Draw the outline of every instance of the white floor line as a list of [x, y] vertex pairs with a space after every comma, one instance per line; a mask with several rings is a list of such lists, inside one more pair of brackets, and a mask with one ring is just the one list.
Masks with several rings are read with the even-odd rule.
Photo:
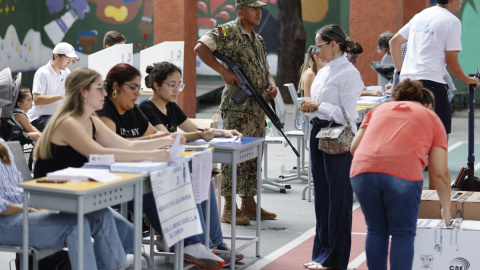
[[[315, 235], [316, 226], [307, 231], [297, 238], [285, 245], [264, 257], [259, 260], [252, 265], [247, 268], [252, 269], [260, 269], [262, 268], [271, 262], [275, 260], [289, 251], [301, 244]], [[354, 203], [352, 207], [352, 211], [360, 207], [360, 205], [358, 202]]]
[[463, 144], [468, 143], [466, 142], [460, 141], [462, 142], [457, 142], [454, 144], [448, 147], [448, 152], [449, 152], [457, 148]]
[[363, 252], [352, 261], [348, 264], [348, 268], [350, 269], [354, 269], [358, 267], [364, 262], [366, 261], [366, 254], [367, 253]]

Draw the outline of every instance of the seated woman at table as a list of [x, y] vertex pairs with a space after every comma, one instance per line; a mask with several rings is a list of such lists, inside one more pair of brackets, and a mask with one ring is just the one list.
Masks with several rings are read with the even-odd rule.
[[178, 127], [185, 132], [187, 142], [198, 139], [203, 139], [209, 142], [213, 137], [213, 135], [226, 137], [239, 136], [243, 135], [236, 130], [212, 129], [207, 129], [204, 131], [200, 131], [193, 121], [187, 117], [183, 110], [175, 103], [179, 94], [185, 86], [181, 81], [182, 77], [180, 68], [173, 64], [168, 62], [161, 62], [147, 67], [146, 71], [148, 74], [145, 79], [146, 86], [154, 90], [154, 95], [147, 100], [143, 100], [139, 106], [140, 110], [144, 113], [148, 120], [157, 130], [165, 132], [176, 132]]
[[[209, 129], [204, 132], [200, 131], [192, 120], [188, 118], [182, 110], [176, 103], [177, 96], [183, 89], [185, 85], [181, 83], [181, 71], [179, 67], [169, 62], [156, 63], [146, 68], [147, 75], [145, 79], [145, 85], [154, 90], [153, 96], [147, 100], [143, 100], [139, 106], [141, 110], [156, 129], [167, 132], [176, 132], [178, 127], [185, 132], [187, 142], [192, 140], [201, 139], [208, 141], [213, 138], [212, 132], [219, 133], [217, 136], [231, 137], [234, 136], [242, 136], [242, 134], [236, 130]], [[229, 247], [223, 241], [223, 237], [219, 221], [217, 204], [215, 196], [211, 196], [212, 201], [210, 209], [211, 217], [212, 230], [210, 231], [212, 243], [212, 247], [217, 250]], [[215, 194], [212, 183], [210, 186], [210, 195]], [[206, 204], [202, 203], [202, 212], [206, 212]], [[237, 253], [237, 260], [243, 258], [243, 255]]]
[[[84, 249], [83, 264], [85, 269], [97, 269], [97, 263], [104, 266], [100, 269], [108, 269], [115, 270], [122, 269], [128, 265], [125, 252], [114, 219], [113, 212], [108, 209], [103, 209], [85, 215], [83, 245]], [[0, 245], [19, 246], [23, 245], [22, 235], [23, 221], [23, 190], [19, 185], [23, 181], [22, 175], [16, 168], [12, 154], [1, 138], [0, 141]], [[78, 268], [78, 230], [77, 215], [65, 213], [51, 213], [43, 209], [29, 208], [29, 246], [40, 249], [61, 249], [67, 246], [71, 265], [74, 270]], [[132, 231], [128, 236], [133, 237], [133, 226], [129, 225], [127, 228]], [[130, 246], [127, 250], [129, 252], [134, 246]], [[90, 238], [95, 240], [93, 246]]]
[[[104, 86], [108, 96], [102, 110], [96, 111], [100, 118], [111, 130], [117, 132], [118, 135], [128, 139], [133, 139], [154, 137], [159, 133], [163, 135], [170, 133], [166, 132], [160, 132], [154, 128], [145, 116], [134, 103], [137, 98], [140, 94], [140, 82], [141, 76], [139, 71], [131, 65], [122, 63], [116, 65], [110, 70], [105, 79]], [[202, 268], [207, 269], [219, 267], [220, 269], [224, 264], [224, 260], [211, 253], [203, 244], [205, 241], [202, 233], [201, 234], [185, 239], [185, 246], [184, 250], [186, 263], [193, 263]], [[153, 195], [151, 193], [144, 195], [144, 212], [151, 225], [157, 232], [161, 232], [161, 227]], [[217, 210], [211, 211], [211, 230], [221, 234], [221, 228], [218, 218]], [[216, 205], [215, 196], [211, 194], [211, 204]], [[201, 207], [197, 206], [201, 215]], [[201, 220], [203, 226], [205, 220]]]
[[[80, 68], [73, 71], [67, 78], [65, 83], [66, 89], [64, 101], [49, 121], [34, 150], [34, 158], [36, 162], [34, 169], [34, 178], [44, 177], [47, 173], [69, 167], [82, 167], [84, 163], [88, 161], [87, 157], [91, 154], [113, 154], [116, 161], [141, 161], [145, 160], [158, 161], [169, 161], [169, 153], [165, 150], [149, 150], [153, 148], [159, 148], [174, 142], [174, 136], [170, 136], [146, 141], [128, 141], [117, 135], [105, 126], [95, 114], [95, 110], [102, 108], [105, 95], [101, 76], [95, 71], [85, 68]], [[131, 223], [110, 209], [114, 215], [116, 224], [126, 252], [131, 252], [133, 245], [133, 228]]]

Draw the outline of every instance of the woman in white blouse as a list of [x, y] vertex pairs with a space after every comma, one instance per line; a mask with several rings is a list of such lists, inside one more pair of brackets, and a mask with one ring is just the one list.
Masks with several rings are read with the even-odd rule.
[[331, 155], [318, 149], [318, 139], [315, 138], [320, 129], [327, 126], [333, 120], [336, 125], [348, 125], [341, 110], [343, 106], [355, 134], [357, 129], [355, 122], [358, 117], [356, 109], [356, 104], [364, 85], [358, 70], [348, 61], [346, 51], [354, 47], [356, 43], [348, 37], [338, 25], [326, 25], [317, 31], [315, 39], [320, 58], [327, 64], [318, 72], [312, 84], [311, 91], [312, 100], [308, 100], [301, 104], [299, 109], [309, 115], [312, 123], [310, 149], [315, 196], [315, 209], [317, 223], [311, 262], [303, 265], [310, 269], [347, 269], [349, 260], [351, 241], [352, 207], [353, 193], [349, 178], [349, 174], [352, 157], [351, 152], [335, 155]]

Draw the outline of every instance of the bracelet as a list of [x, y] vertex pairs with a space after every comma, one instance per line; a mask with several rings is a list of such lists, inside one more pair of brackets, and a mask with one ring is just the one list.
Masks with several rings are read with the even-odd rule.
[[29, 213], [32, 212], [31, 207], [28, 207], [28, 211]]

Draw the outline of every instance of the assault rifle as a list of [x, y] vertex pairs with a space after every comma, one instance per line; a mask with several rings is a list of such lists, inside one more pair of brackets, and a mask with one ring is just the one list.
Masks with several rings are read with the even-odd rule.
[[228, 65], [232, 70], [240, 83], [240, 90], [232, 96], [232, 97], [237, 104], [241, 103], [250, 96], [253, 96], [255, 100], [260, 106], [275, 127], [282, 135], [286, 140], [298, 158], [300, 155], [287, 137], [283, 131], [284, 125], [275, 113], [260, 94], [253, 86], [249, 79], [245, 75], [239, 63], [235, 63], [228, 57], [222, 54], [215, 50], [213, 53], [214, 56]]

